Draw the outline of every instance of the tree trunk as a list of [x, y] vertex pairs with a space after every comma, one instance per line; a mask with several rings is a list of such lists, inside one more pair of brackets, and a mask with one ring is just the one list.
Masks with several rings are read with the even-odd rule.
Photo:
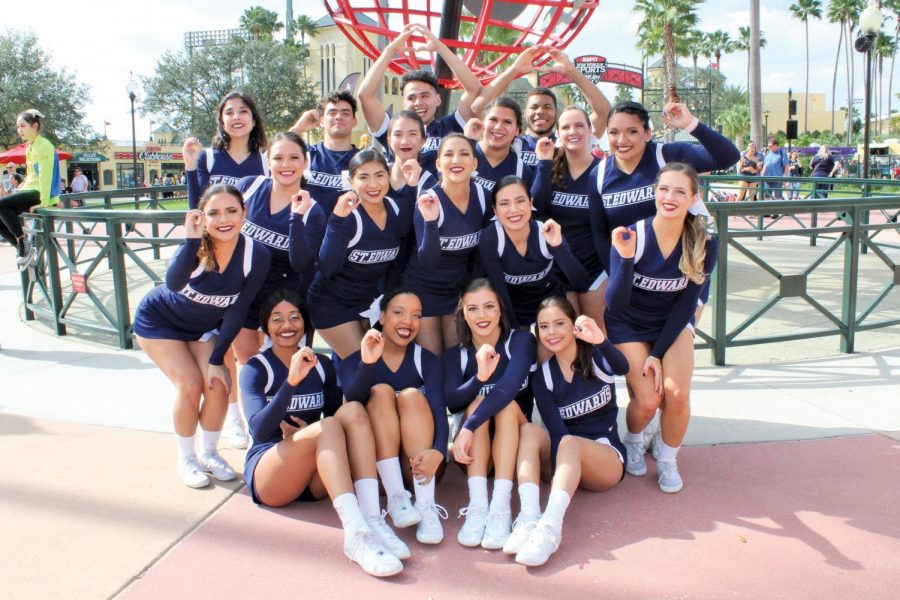
[[839, 61], [843, 38], [843, 26], [841, 26], [840, 34], [837, 48], [835, 65], [833, 77], [832, 96], [831, 110], [832, 114], [832, 120], [831, 131], [832, 135], [835, 135], [835, 119], [836, 97], [836, 84]]
[[892, 97], [892, 84], [894, 72], [894, 67], [897, 48], [898, 38], [900, 38], [900, 14], [897, 15], [898, 22], [895, 28], [894, 48], [894, 52], [892, 53], [888, 87], [888, 102], [887, 106], [888, 128], [888, 135], [891, 135]]
[[851, 26], [848, 22], [844, 22], [845, 31], [847, 42], [845, 45], [845, 64], [847, 71], [847, 94], [848, 116], [848, 123], [846, 141], [846, 146], [852, 146], [853, 125], [854, 123], [853, 114], [853, 81], [851, 59], [851, 37], [852, 35]]
[[[672, 23], [667, 23], [663, 25], [664, 43], [665, 82], [664, 89], [665, 100], [664, 103], [668, 101], [669, 90], [676, 86], [676, 79], [675, 54], [676, 51], [673, 28]], [[666, 142], [670, 142], [674, 140], [674, 130], [666, 124], [665, 131]]]
[[756, 141], [758, 148], [761, 137], [761, 119], [762, 115], [761, 102], [760, 42], [760, 5], [759, 0], [750, 0], [750, 17], [751, 43], [749, 67], [750, 71], [749, 87], [751, 128], [751, 138]]
[[808, 133], [808, 96], [809, 74], [809, 48], [808, 25], [808, 18], [804, 19], [805, 27], [806, 62], [806, 74], [804, 100], [804, 120], [803, 129], [804, 133]]

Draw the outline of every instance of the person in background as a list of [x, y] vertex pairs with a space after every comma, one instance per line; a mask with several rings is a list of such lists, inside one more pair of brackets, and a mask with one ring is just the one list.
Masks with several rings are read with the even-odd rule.
[[[800, 178], [803, 173], [803, 168], [799, 158], [799, 154], [796, 150], [790, 153], [790, 159], [788, 169], [788, 175], [793, 178]], [[800, 182], [795, 180], [788, 183], [788, 199], [800, 199]]]
[[[812, 170], [812, 177], [817, 178], [832, 178], [841, 171], [840, 161], [836, 161], [833, 157], [827, 145], [822, 145], [810, 163]], [[827, 198], [831, 187], [831, 183], [826, 183], [816, 182], [814, 196], [817, 198]]]
[[[769, 138], [767, 142], [768, 150], [763, 158], [762, 176], [777, 177], [788, 176], [789, 162], [786, 150], [780, 146], [775, 138]], [[764, 199], [783, 199], [782, 190], [784, 184], [780, 182], [764, 182]]]
[[[754, 141], [750, 141], [745, 151], [741, 153], [737, 168], [740, 175], [759, 176], [763, 159], [762, 154], [758, 152]], [[750, 191], [747, 201], [755, 199], [758, 182], [754, 181], [742, 181], [740, 184], [740, 190], [737, 196], [736, 200], [740, 202], [744, 200], [749, 187]]]
[[[75, 167], [72, 178], [70, 182], [71, 193], [82, 193], [88, 191], [89, 187], [89, 180], [82, 172], [81, 167]], [[84, 199], [79, 199], [71, 202], [70, 207], [80, 207], [84, 206]]]
[[2, 176], [2, 185], [0, 185], [0, 197], [8, 195], [14, 191], [15, 187], [13, 180], [13, 176], [17, 173], [16, 168], [16, 164], [10, 161], [6, 166]]

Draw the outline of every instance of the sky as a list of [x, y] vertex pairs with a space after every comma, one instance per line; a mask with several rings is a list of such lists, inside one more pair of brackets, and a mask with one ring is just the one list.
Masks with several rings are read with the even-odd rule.
[[[0, 22], [0, 29], [26, 29], [35, 32], [43, 48], [52, 54], [53, 67], [76, 73], [77, 80], [90, 86], [92, 101], [87, 108], [88, 123], [101, 134], [107, 121], [107, 137], [116, 140], [131, 140], [130, 106], [125, 89], [130, 73], [140, 76], [152, 75], [163, 52], [182, 50], [185, 31], [236, 28], [242, 11], [254, 4], [279, 12], [282, 22], [286, 3], [282, 0], [214, 0], [131, 2], [96, 0], [75, 4], [54, 0], [36, 0], [29, 10], [14, 11], [12, 22]], [[803, 90], [805, 63], [803, 23], [789, 17], [790, 0], [761, 0], [761, 27], [769, 43], [762, 51], [762, 92], [786, 92], [790, 87], [796, 92]], [[601, 54], [610, 62], [640, 65], [641, 56], [634, 46], [640, 17], [632, 11], [633, 1], [604, 0], [567, 51], [570, 56]], [[810, 21], [810, 92], [823, 92], [830, 107], [833, 70], [839, 32], [837, 26], [823, 21]], [[737, 37], [739, 26], [749, 23], [749, 0], [709, 0], [698, 7], [699, 29], [706, 31], [722, 29]], [[722, 56], [721, 69], [729, 84], [746, 86], [746, 52]], [[293, 0], [294, 15], [305, 14], [316, 20], [327, 13], [321, 0]], [[151, 118], [138, 115], [137, 139], [148, 139]], [[863, 97], [861, 55], [857, 55], [855, 97]], [[846, 104], [846, 78], [838, 74], [837, 105]], [[900, 89], [900, 66], [895, 71], [895, 89]], [[614, 94], [614, 89], [603, 84], [604, 92]], [[900, 107], [900, 101], [894, 100], [895, 110]], [[893, 22], [885, 26], [892, 30]]]

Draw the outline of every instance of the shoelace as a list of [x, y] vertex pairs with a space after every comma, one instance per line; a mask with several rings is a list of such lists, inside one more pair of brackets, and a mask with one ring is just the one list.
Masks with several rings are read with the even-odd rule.
[[404, 490], [401, 492], [399, 492], [393, 495], [388, 503], [387, 512], [392, 511], [396, 506], [397, 502], [396, 498], [405, 497], [405, 500], [408, 502], [412, 495], [408, 490]]
[[532, 532], [531, 535], [540, 535], [547, 539], [551, 543], [554, 548], [559, 548], [559, 541], [558, 537], [554, 531], [548, 526], [544, 524], [539, 523], [536, 527]]
[[[515, 519], [512, 525], [512, 529], [515, 530], [520, 526], [524, 527], [528, 524], [533, 524], [535, 527], [539, 518], [525, 518], [520, 516]], [[533, 529], [533, 527], [530, 528]]]
[[490, 511], [489, 510], [486, 522], [486, 528], [490, 529], [495, 522], [498, 527], [502, 525], [504, 521], [504, 517], [511, 513]]
[[488, 508], [474, 507], [467, 506], [459, 510], [458, 518], [466, 517], [471, 514], [475, 515], [480, 512], [488, 513]]
[[436, 516], [441, 519], [447, 520], [449, 517], [448, 511], [442, 506], [435, 503], [424, 506], [419, 509], [424, 519], [429, 517]]

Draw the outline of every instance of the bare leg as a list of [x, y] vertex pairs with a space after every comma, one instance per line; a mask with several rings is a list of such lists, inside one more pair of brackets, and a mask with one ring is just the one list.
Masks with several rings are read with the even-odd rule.
[[175, 340], [151, 339], [136, 336], [137, 341], [145, 352], [170, 380], [176, 388], [176, 395], [173, 407], [173, 417], [175, 433], [183, 437], [193, 436], [196, 432], [200, 414], [201, 397], [204, 391], [204, 374], [197, 365], [187, 343]]
[[652, 378], [643, 374], [644, 363], [649, 353], [649, 344], [642, 342], [630, 342], [616, 345], [629, 361], [629, 373], [625, 376], [631, 398], [626, 411], [626, 421], [628, 431], [636, 434], [641, 432], [651, 420], [660, 404], [661, 398], [654, 392]]
[[256, 329], [242, 328], [234, 340], [231, 348], [237, 361], [242, 365], [246, 364], [251, 358], [259, 352], [262, 345], [262, 333]]
[[[217, 380], [211, 389], [204, 386], [203, 395], [203, 402], [200, 408], [200, 425], [207, 431], [221, 431], [224, 423], [228, 405], [226, 388]], [[209, 358], [213, 350], [215, 340], [210, 340], [206, 342], [189, 342], [188, 347], [205, 381]], [[232, 380], [231, 390], [237, 388], [237, 382]]]
[[414, 457], [424, 450], [432, 447], [434, 440], [434, 423], [431, 411], [427, 401], [419, 389], [407, 388], [399, 393], [396, 403], [400, 421], [400, 436], [404, 453], [409, 457]]
[[663, 358], [664, 388], [665, 398], [662, 404], [661, 419], [661, 429], [663, 441], [669, 446], [676, 448], [682, 444], [688, 425], [690, 417], [689, 395], [694, 363], [693, 336], [690, 330], [685, 329], [667, 351]]
[[[456, 326], [456, 319], [455, 314], [441, 316], [443, 337], [443, 346], [442, 351], [456, 346], [459, 344], [458, 336]], [[437, 356], [441, 356], [442, 352], [437, 354]]]
[[393, 390], [390, 386], [383, 384], [373, 386], [366, 408], [372, 425], [376, 451], [376, 460], [382, 460], [399, 456], [400, 446], [400, 419], [398, 415], [398, 404]]
[[615, 450], [610, 446], [591, 440], [566, 434], [561, 440], [557, 452], [557, 465], [552, 484], [552, 490], [563, 490], [572, 498], [579, 485], [590, 491], [603, 491], [616, 485], [621, 479], [624, 466]]
[[[491, 442], [489, 430], [489, 422], [486, 422], [476, 429], [473, 435], [473, 440], [470, 453], [473, 459], [473, 463], [466, 465], [467, 477], [487, 477], [491, 455]], [[470, 417], [484, 399], [479, 396], [466, 408], [466, 417]]]
[[359, 350], [362, 339], [365, 332], [361, 321], [352, 321], [330, 328], [317, 330], [320, 335], [341, 359], [344, 359], [355, 351]]
[[519, 427], [527, 421], [518, 404], [513, 400], [503, 409], [494, 416], [495, 429], [492, 450], [492, 456], [494, 465], [495, 479], [512, 480], [516, 469], [516, 457], [519, 444]]
[[581, 310], [581, 314], [588, 316], [595, 320], [605, 334], [606, 330], [604, 317], [604, 313], [606, 306], [605, 296], [608, 280], [600, 284], [599, 289], [585, 292], [579, 293], [579, 305]]
[[549, 476], [550, 468], [550, 439], [546, 431], [538, 425], [531, 423], [524, 423], [520, 428], [520, 438], [517, 456], [517, 478], [519, 484], [526, 483], [540, 484], [542, 473]]
[[[320, 439], [323, 433], [323, 422], [317, 422], [303, 428], [266, 451], [260, 459], [254, 471], [254, 486], [258, 497], [266, 506], [283, 506], [295, 501], [310, 483], [317, 472], [316, 455]], [[333, 428], [328, 433], [334, 436]]]
[[351, 474], [353, 481], [366, 478], [376, 479], [377, 475], [375, 464], [376, 457], [375, 442], [372, 425], [365, 407], [360, 402], [347, 402], [337, 410], [335, 417], [344, 430], [347, 441], [347, 450]]
[[441, 356], [445, 347], [443, 338], [442, 317], [436, 316], [432, 317], [423, 317], [420, 321], [420, 325], [419, 332], [415, 339], [417, 343], [437, 356]]

